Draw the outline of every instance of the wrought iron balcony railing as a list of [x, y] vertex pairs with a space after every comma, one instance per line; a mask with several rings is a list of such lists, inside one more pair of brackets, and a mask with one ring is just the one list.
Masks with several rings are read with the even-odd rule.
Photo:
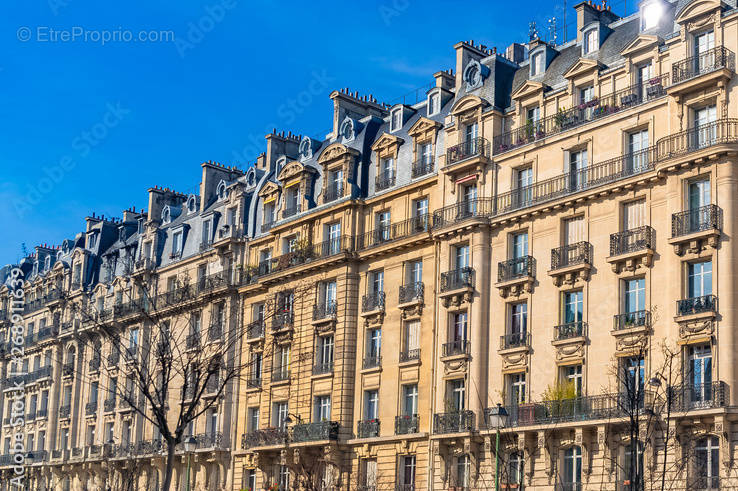
[[470, 344], [467, 340], [456, 340], [442, 344], [442, 356], [445, 357], [469, 354], [469, 350]]
[[617, 256], [623, 254], [649, 249], [653, 249], [653, 242], [654, 230], [648, 225], [616, 233], [610, 235], [610, 256]]
[[578, 337], [582, 337], [587, 335], [587, 323], [582, 321], [575, 321], [556, 326], [554, 329], [554, 340], [563, 340]]
[[101, 358], [98, 356], [96, 356], [89, 360], [89, 362], [88, 367], [90, 372], [95, 372], [99, 371], [100, 366], [101, 362]]
[[474, 288], [474, 283], [475, 271], [471, 266], [449, 271], [441, 274], [440, 289], [441, 293], [452, 291], [463, 288]]
[[500, 349], [507, 349], [525, 347], [529, 347], [531, 342], [531, 334], [526, 331], [522, 331], [524, 332], [513, 333], [500, 336]]
[[98, 401], [91, 401], [87, 403], [85, 407], [85, 411], [86, 415], [90, 415], [96, 413], [98, 405]]
[[211, 431], [212, 432], [202, 433], [198, 434], [195, 438], [197, 442], [197, 449], [201, 449], [222, 448], [223, 444], [223, 435], [221, 432], [217, 432]]
[[411, 173], [411, 178], [415, 179], [416, 178], [432, 173], [434, 170], [434, 162], [432, 158], [430, 159], [421, 159], [416, 161], [412, 164]]
[[398, 303], [403, 304], [418, 301], [423, 301], [424, 297], [424, 282], [415, 282], [407, 285], [403, 285], [399, 287]]
[[222, 340], [223, 336], [223, 325], [218, 321], [216, 321], [208, 327], [208, 341], [212, 342]]
[[674, 85], [720, 69], [726, 68], [731, 71], [735, 71], [735, 56], [731, 51], [723, 46], [718, 46], [697, 55], [687, 58], [672, 65], [672, 80]]
[[666, 95], [666, 87], [670, 77], [666, 74], [659, 77], [652, 78], [644, 83], [634, 84], [629, 87], [575, 106], [567, 110], [560, 110], [555, 114], [536, 121], [528, 120], [520, 127], [502, 134], [493, 139], [493, 154], [499, 154], [568, 130], [607, 116], [656, 99]]
[[707, 295], [679, 300], [676, 303], [676, 308], [677, 316], [681, 316], [707, 312], [717, 312], [717, 297], [714, 295]]
[[362, 297], [362, 312], [384, 311], [385, 306], [385, 301], [386, 297], [385, 292], [381, 291], [367, 294]]
[[278, 367], [272, 371], [271, 382], [279, 382], [289, 380], [290, 376], [290, 371], [285, 367]]
[[412, 415], [403, 415], [395, 417], [395, 435], [410, 434], [419, 432], [419, 417], [416, 413]]
[[475, 157], [490, 157], [490, 144], [488, 140], [482, 137], [476, 137], [478, 138], [473, 138], [448, 148], [446, 152], [447, 160], [447, 165], [452, 165], [467, 159]]
[[722, 209], [715, 205], [707, 205], [696, 209], [680, 212], [672, 215], [672, 237], [675, 238], [697, 232], [709, 230], [722, 230]]
[[433, 212], [433, 219], [432, 228], [435, 229], [455, 224], [468, 219], [477, 218], [487, 219], [495, 215], [495, 201], [491, 198], [475, 198], [477, 199], [462, 200], [454, 204], [446, 206]]
[[324, 422], [304, 423], [294, 425], [291, 432], [292, 434], [292, 441], [297, 443], [304, 442], [330, 440], [337, 440], [340, 426], [338, 422], [328, 421], [322, 421]]
[[253, 283], [260, 277], [323, 259], [338, 255], [342, 253], [348, 253], [354, 251], [354, 238], [351, 236], [343, 236], [336, 238], [327, 240], [323, 242], [315, 244], [309, 244], [277, 257], [264, 260], [256, 267], [250, 267], [248, 272], [243, 273], [241, 279], [242, 283]]
[[284, 208], [282, 212], [282, 218], [285, 219], [289, 218], [296, 215], [301, 212], [301, 207], [298, 203], [298, 205], [296, 205]]
[[247, 449], [259, 446], [265, 446], [282, 444], [288, 440], [288, 433], [286, 429], [282, 428], [265, 428], [267, 429], [256, 430], [242, 435], [241, 442], [241, 449]]
[[381, 191], [389, 188], [395, 185], [396, 177], [394, 172], [383, 174], [379, 174], [375, 179], [375, 187], [376, 191]]
[[70, 417], [71, 411], [71, 406], [72, 405], [68, 404], [67, 405], [63, 405], [59, 407], [59, 418], [66, 418]]
[[589, 242], [583, 241], [572, 244], [559, 247], [551, 250], [551, 269], [554, 270], [571, 266], [583, 264], [591, 264], [592, 260], [592, 247]]
[[320, 303], [313, 306], [313, 320], [316, 321], [326, 319], [331, 319], [336, 317], [337, 311], [337, 302], [332, 300], [333, 301], [325, 301]]
[[638, 310], [640, 311], [627, 312], [615, 315], [614, 318], [614, 325], [613, 329], [616, 331], [638, 327], [650, 327], [651, 321], [651, 312], [648, 310]]
[[367, 355], [364, 357], [362, 365], [363, 369], [368, 369], [375, 368], [381, 366], [381, 355], [375, 354]]
[[325, 374], [332, 373], [333, 369], [333, 362], [327, 362], [323, 363], [318, 363], [313, 366], [312, 373], [314, 375], [320, 375]]
[[399, 360], [401, 363], [420, 359], [420, 349], [405, 349], [400, 351], [399, 356]]
[[198, 331], [192, 332], [186, 337], [186, 349], [194, 349], [199, 348], [200, 344], [201, 333]]
[[466, 432], [474, 430], [474, 423], [475, 415], [473, 411], [469, 410], [460, 410], [451, 412], [434, 414], [434, 433], [438, 434]]
[[702, 384], [688, 384], [670, 387], [666, 393], [671, 397], [672, 411], [684, 411], [724, 407], [729, 403], [727, 383], [720, 381], [715, 382]]
[[429, 214], [418, 215], [402, 221], [385, 226], [378, 226], [377, 228], [358, 237], [357, 244], [357, 250], [363, 250], [419, 234], [429, 230]]
[[334, 201], [344, 196], [344, 189], [342, 184], [333, 184], [325, 187], [323, 198], [326, 203]]
[[732, 143], [738, 142], [738, 120], [734, 119], [723, 119], [707, 123], [687, 129], [660, 139], [657, 143], [657, 154], [658, 160], [664, 160], [697, 151], [714, 145]]
[[357, 438], [370, 438], [379, 436], [380, 421], [375, 418], [373, 419], [358, 421], [357, 426]]
[[257, 320], [250, 323], [247, 327], [247, 339], [258, 339], [264, 336], [264, 320]]
[[521, 256], [523, 257], [514, 258], [498, 263], [498, 282], [503, 282], [519, 278], [528, 277], [535, 277], [535, 258], [532, 256]]
[[65, 376], [72, 376], [74, 373], [74, 363], [70, 362], [71, 363], [67, 363], [63, 364], [62, 369], [62, 375]]
[[260, 377], [255, 377], [253, 376], [247, 379], [247, 387], [250, 388], [260, 388], [262, 384], [262, 378]]
[[294, 321], [294, 313], [291, 311], [284, 311], [273, 314], [275, 315], [272, 318], [272, 331], [278, 331], [292, 326]]
[[103, 405], [104, 407], [104, 411], [106, 412], [110, 412], [114, 410], [116, 406], [117, 399], [115, 398], [110, 398], [105, 400]]

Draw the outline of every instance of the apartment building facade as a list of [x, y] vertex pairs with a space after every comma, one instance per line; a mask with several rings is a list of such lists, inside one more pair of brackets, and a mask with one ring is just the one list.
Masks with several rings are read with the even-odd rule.
[[[321, 139], [274, 132], [266, 137], [266, 150], [246, 172], [206, 162], [198, 196], [151, 188], [147, 213], [126, 212], [120, 221], [89, 218], [85, 233], [57, 248], [39, 248], [25, 262], [27, 307], [27, 407], [35, 408], [25, 430], [32, 454], [32, 489], [102, 489], [135, 467], [140, 489], [159, 487], [163, 462], [156, 429], [128, 411], [91, 405], [111, 386], [111, 371], [94, 372], [115, 345], [145, 346], [155, 324], [168, 321], [183, 334], [185, 349], [202, 349], [229, 331], [243, 333], [228, 357], [246, 368], [190, 432], [199, 444], [190, 461], [193, 487], [203, 489], [449, 489], [636, 490], [668, 483], [669, 489], [715, 489], [735, 486], [735, 343], [732, 331], [735, 289], [733, 231], [738, 181], [732, 167], [738, 135], [733, 103], [738, 11], [733, 3], [708, 0], [647, 0], [632, 15], [621, 19], [605, 5], [577, 4], [577, 38], [557, 46], [535, 38], [501, 52], [468, 41], [455, 45], [456, 70], [438, 72], [423, 100], [390, 106], [345, 90], [334, 91], [332, 132]], [[128, 277], [146, 278], [170, 302], [154, 318], [120, 307], [126, 298], [141, 305], [141, 292], [126, 292]], [[83, 321], [64, 309], [76, 299], [111, 314], [87, 333]], [[1, 472], [11, 473], [9, 410], [5, 397]], [[181, 451], [172, 484], [186, 489], [187, 457]]]

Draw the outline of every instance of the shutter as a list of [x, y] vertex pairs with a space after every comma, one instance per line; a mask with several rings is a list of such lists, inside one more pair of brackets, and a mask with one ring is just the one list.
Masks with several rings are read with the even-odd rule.
[[576, 217], [578, 218], [569, 219], [565, 221], [565, 245], [569, 245], [584, 241], [584, 217]]
[[419, 334], [420, 322], [416, 320], [406, 323], [407, 335], [407, 350], [415, 350], [419, 348]]
[[637, 200], [623, 205], [623, 230], [630, 230], [646, 225], [645, 214], [645, 200]]

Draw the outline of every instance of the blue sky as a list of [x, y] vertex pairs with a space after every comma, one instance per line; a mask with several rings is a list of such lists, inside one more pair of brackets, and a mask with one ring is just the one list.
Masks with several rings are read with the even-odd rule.
[[[323, 137], [330, 128], [332, 107], [327, 94], [344, 86], [387, 102], [431, 81], [433, 72], [454, 67], [453, 43], [468, 39], [502, 48], [513, 41], [526, 42], [530, 20], [536, 20], [542, 32], [548, 18], [562, 11], [556, 3], [534, 0], [521, 4], [505, 1], [479, 2], [452, 2], [408, 0], [380, 0], [376, 2], [317, 2], [242, 0], [97, 2], [89, 0], [40, 0], [7, 3], [0, 19], [0, 127], [0, 264], [18, 261], [24, 243], [29, 250], [39, 243], [56, 244], [82, 230], [86, 215], [120, 216], [123, 208], [147, 206], [147, 187], [161, 184], [185, 192], [196, 191], [201, 175], [200, 162], [211, 160], [244, 166], [263, 150], [263, 136], [272, 128]], [[129, 33], [135, 37], [141, 31], [171, 31], [176, 41], [126, 41]], [[619, 14], [623, 5], [612, 5]], [[575, 19], [571, 8], [567, 20]]]

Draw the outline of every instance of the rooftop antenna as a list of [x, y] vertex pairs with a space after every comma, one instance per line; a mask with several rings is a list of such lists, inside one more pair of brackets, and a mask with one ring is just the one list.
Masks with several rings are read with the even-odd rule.
[[537, 27], [536, 26], [536, 22], [532, 20], [529, 24], [529, 40], [532, 41], [538, 37]]
[[557, 20], [555, 16], [554, 16], [548, 20], [549, 40], [553, 47], [557, 45]]
[[21, 250], [24, 258], [28, 256], [27, 248], [25, 242], [22, 242], [21, 246]]

